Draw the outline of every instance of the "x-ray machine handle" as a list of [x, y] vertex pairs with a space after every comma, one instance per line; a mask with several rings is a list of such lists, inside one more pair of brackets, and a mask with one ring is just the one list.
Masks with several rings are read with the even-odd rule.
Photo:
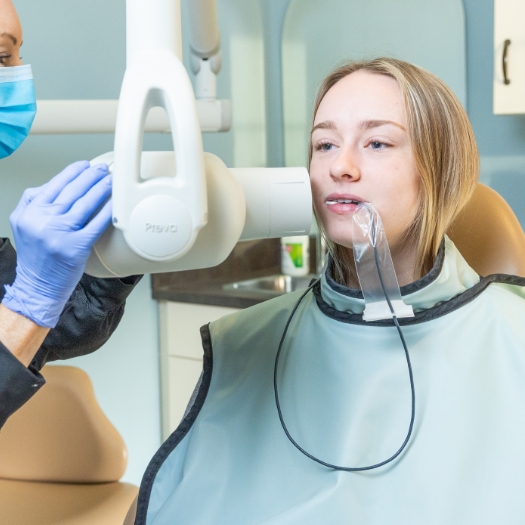
[[[128, 43], [133, 42], [122, 86], [116, 123], [113, 172], [113, 225], [122, 231], [126, 240], [136, 254], [153, 261], [167, 261], [179, 258], [191, 248], [199, 231], [207, 223], [207, 198], [201, 133], [192, 86], [186, 71], [177, 54], [179, 48], [175, 20], [165, 20], [171, 14], [175, 16], [178, 0], [128, 0], [128, 34]], [[154, 106], [164, 107], [168, 117], [175, 151], [175, 173], [143, 181], [141, 175], [142, 139], [147, 112]], [[177, 232], [169, 237], [170, 242], [158, 242], [155, 232]], [[158, 20], [157, 31], [150, 30], [155, 26], [155, 16]], [[140, 16], [145, 17], [139, 25]]]

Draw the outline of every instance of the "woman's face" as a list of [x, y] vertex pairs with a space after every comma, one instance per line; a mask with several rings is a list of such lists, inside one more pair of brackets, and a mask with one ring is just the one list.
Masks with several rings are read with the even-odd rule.
[[0, 0], [0, 67], [6, 67], [17, 66], [22, 64], [19, 52], [20, 47], [22, 43], [22, 28], [17, 14], [11, 0]]
[[352, 215], [357, 206], [356, 202], [364, 201], [372, 204], [381, 216], [391, 249], [398, 247], [403, 234], [415, 217], [419, 187], [419, 178], [414, 159], [408, 132], [403, 97], [396, 80], [386, 76], [363, 71], [358, 71], [343, 78], [328, 91], [318, 108], [311, 137], [313, 152], [310, 168], [310, 175], [315, 209], [331, 241], [352, 249]]

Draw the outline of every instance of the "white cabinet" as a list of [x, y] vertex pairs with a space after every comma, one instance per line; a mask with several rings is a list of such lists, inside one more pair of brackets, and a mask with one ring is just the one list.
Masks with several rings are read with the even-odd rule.
[[159, 304], [159, 311], [161, 354], [162, 422], [162, 432], [164, 440], [173, 432], [180, 422], [202, 371], [203, 353], [200, 332], [200, 327], [238, 309], [185, 303], [162, 301]]
[[494, 101], [493, 108], [495, 114], [514, 114], [525, 113], [525, 0], [495, 0], [494, 5]]

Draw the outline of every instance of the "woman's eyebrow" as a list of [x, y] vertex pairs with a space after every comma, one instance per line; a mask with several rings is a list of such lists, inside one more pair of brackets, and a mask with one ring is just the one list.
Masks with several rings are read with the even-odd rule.
[[378, 127], [389, 124], [398, 127], [406, 132], [406, 128], [400, 124], [397, 123], [393, 121], [387, 120], [365, 120], [367, 121], [362, 121], [359, 125], [360, 128], [364, 130], [370, 129]]
[[318, 123], [314, 126], [311, 131], [311, 135], [316, 129], [325, 129], [336, 130], [337, 128], [334, 122], [330, 120], [329, 120]]
[[1, 34], [0, 33], [0, 37], [7, 37], [11, 39], [14, 45], [18, 44], [17, 43], [17, 38], [13, 35], [11, 33], [5, 32]]
[[[359, 123], [359, 128], [365, 130], [374, 128], [379, 127], [385, 125], [393, 125], [405, 131], [406, 131], [406, 128], [400, 124], [394, 121], [373, 119], [371, 120], [366, 120]], [[336, 130], [337, 128], [336, 124], [332, 120], [328, 120], [319, 123], [314, 126], [311, 131], [311, 135], [316, 129], [325, 129]]]

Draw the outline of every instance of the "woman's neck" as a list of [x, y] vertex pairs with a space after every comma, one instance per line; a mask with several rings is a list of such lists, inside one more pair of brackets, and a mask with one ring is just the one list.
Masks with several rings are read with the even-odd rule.
[[422, 276], [416, 274], [416, 264], [417, 256], [415, 248], [410, 248], [404, 247], [397, 254], [395, 249], [391, 251], [392, 258], [395, 270], [399, 285], [401, 287], [411, 283], [412, 283]]

